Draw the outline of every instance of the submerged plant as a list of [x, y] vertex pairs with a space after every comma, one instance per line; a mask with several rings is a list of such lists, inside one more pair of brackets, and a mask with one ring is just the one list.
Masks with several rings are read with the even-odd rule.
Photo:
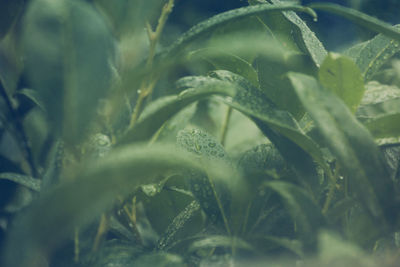
[[[0, 37], [0, 80], [1, 186], [13, 191], [1, 204], [0, 225], [2, 232], [2, 266], [221, 266], [270, 264], [280, 266], [350, 266], [395, 266], [398, 260], [400, 205], [399, 193], [400, 125], [399, 52], [400, 32], [397, 28], [353, 9], [332, 4], [312, 4], [306, 7], [289, 1], [271, 0], [249, 0], [249, 6], [221, 13], [194, 26], [168, 46], [162, 48], [160, 41], [175, 1], [31, 0], [1, 3]], [[373, 39], [355, 45], [340, 53], [328, 52], [303, 19], [309, 17], [315, 20], [319, 11], [337, 14], [377, 34]]]

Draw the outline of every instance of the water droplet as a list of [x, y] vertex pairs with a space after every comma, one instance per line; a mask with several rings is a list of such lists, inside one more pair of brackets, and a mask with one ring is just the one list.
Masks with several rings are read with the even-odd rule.
[[131, 223], [129, 223], [129, 227], [133, 228], [133, 224]]
[[342, 180], [345, 178], [343, 176], [339, 176], [339, 179]]
[[212, 148], [216, 146], [216, 143], [212, 142], [211, 142], [207, 144], [209, 145], [208, 146]]
[[142, 92], [142, 90], [138, 89], [137, 92], [137, 94], [141, 94]]
[[216, 156], [217, 154], [217, 152], [213, 150], [211, 150], [210, 153], [212, 156]]

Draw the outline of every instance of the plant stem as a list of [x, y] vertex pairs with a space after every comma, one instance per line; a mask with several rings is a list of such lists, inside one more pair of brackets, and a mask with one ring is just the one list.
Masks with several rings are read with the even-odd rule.
[[325, 215], [328, 210], [331, 202], [332, 201], [336, 186], [336, 183], [339, 175], [337, 174], [339, 173], [338, 169], [338, 165], [336, 164], [335, 168], [335, 172], [333, 175], [332, 172], [328, 172], [327, 174], [330, 180], [331, 181], [330, 186], [328, 193], [328, 195], [323, 207], [322, 212]]
[[230, 107], [228, 107], [226, 112], [224, 120], [222, 126], [221, 134], [221, 138], [220, 141], [222, 145], [225, 145], [226, 138], [228, 127], [232, 112], [232, 108]]
[[[147, 31], [150, 44], [149, 49], [149, 55], [146, 63], [146, 67], [148, 70], [152, 67], [156, 50], [157, 44], [160, 38], [166, 22], [169, 16], [172, 11], [174, 4], [174, 0], [169, 0], [168, 3], [163, 6], [161, 14], [155, 31], [154, 31], [149, 23], [146, 24]], [[158, 77], [153, 75], [149, 77], [147, 81], [143, 81], [138, 91], [139, 95], [136, 103], [134, 111], [132, 115], [129, 128], [132, 128], [135, 124], [140, 114], [142, 107], [144, 99], [151, 94], [153, 90], [158, 79]]]
[[98, 249], [106, 231], [107, 231], [109, 222], [109, 215], [104, 213], [103, 213], [101, 217], [100, 223], [98, 229], [95, 239], [92, 249], [92, 253], [98, 252], [97, 251]]

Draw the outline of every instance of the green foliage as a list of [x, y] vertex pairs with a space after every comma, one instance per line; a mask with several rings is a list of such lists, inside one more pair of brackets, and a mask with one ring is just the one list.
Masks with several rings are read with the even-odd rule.
[[[307, 7], [278, 0], [249, 0], [249, 6], [223, 12], [194, 26], [167, 47], [160, 33], [172, 34], [174, 28], [167, 22], [175, 1], [126, 1], [40, 0], [0, 2], [0, 189], [14, 188], [0, 203], [0, 229], [8, 235], [6, 241], [0, 240], [1, 266], [216, 266], [253, 264], [285, 266], [390, 266], [399, 248], [400, 141], [399, 36], [398, 26], [390, 25], [353, 9], [331, 4], [312, 4]], [[340, 15], [379, 34], [372, 39], [354, 45], [341, 54], [327, 51], [303, 19], [307, 15], [317, 18], [314, 9]], [[23, 70], [21, 85], [16, 86], [19, 70]], [[253, 125], [251, 133], [241, 125]], [[227, 146], [227, 136], [235, 136]]]

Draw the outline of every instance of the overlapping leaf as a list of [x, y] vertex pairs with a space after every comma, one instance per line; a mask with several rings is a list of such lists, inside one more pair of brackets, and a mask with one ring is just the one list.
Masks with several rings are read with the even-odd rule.
[[314, 120], [319, 131], [324, 139], [324, 143], [336, 158], [343, 172], [349, 180], [352, 189], [363, 202], [373, 217], [384, 226], [386, 222], [393, 223], [398, 215], [392, 213], [398, 205], [395, 200], [392, 184], [381, 153], [374, 141], [370, 133], [357, 121], [342, 101], [327, 90], [323, 90], [314, 78], [309, 76], [297, 73], [290, 73], [289, 77], [300, 99]]
[[228, 95], [233, 96], [235, 93], [235, 89], [230, 84], [215, 79], [209, 83], [200, 85], [194, 89], [188, 89], [182, 92], [178, 95], [174, 95], [161, 98], [151, 103], [144, 111], [135, 126], [127, 131], [118, 143], [120, 145], [133, 142], [143, 141], [150, 138], [164, 123], [174, 115], [190, 104], [201, 99], [215, 94]]
[[[127, 146], [113, 151], [103, 158], [88, 165], [82, 172], [76, 171], [76, 179], [72, 179], [48, 192], [39, 199], [18, 219], [10, 236], [4, 266], [12, 266], [19, 267], [30, 265], [34, 259], [50, 251], [65, 238], [72, 233], [75, 227], [85, 224], [107, 208], [111, 207], [116, 197], [125, 195], [133, 191], [138, 185], [154, 182], [161, 178], [155, 174], [162, 173], [173, 168], [191, 169], [200, 171], [205, 169], [189, 154], [179, 151], [170, 146], [160, 145], [151, 147], [138, 145], [134, 146]], [[235, 179], [236, 175], [230, 168], [219, 162], [217, 169], [214, 162], [207, 162], [207, 173], [217, 180], [225, 180], [230, 182]], [[26, 252], [21, 254], [20, 249]]]

